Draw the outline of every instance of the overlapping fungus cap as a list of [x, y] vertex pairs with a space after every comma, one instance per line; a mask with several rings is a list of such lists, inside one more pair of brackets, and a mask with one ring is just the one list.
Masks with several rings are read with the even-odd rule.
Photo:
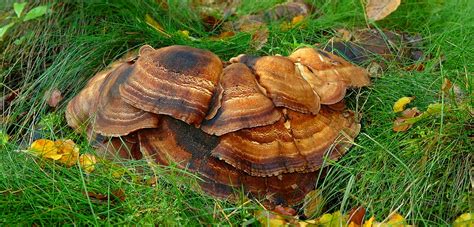
[[159, 163], [166, 165], [173, 163], [177, 163], [182, 167], [201, 174], [207, 180], [201, 184], [204, 190], [214, 196], [230, 198], [234, 197], [234, 190], [239, 187], [243, 186], [245, 191], [258, 198], [263, 198], [267, 195], [272, 202], [276, 203], [293, 204], [303, 198], [305, 194], [313, 188], [312, 183], [317, 175], [303, 173], [283, 174], [279, 176], [267, 177], [263, 178], [250, 175], [230, 165], [211, 157], [209, 151], [219, 145], [220, 137], [209, 135], [200, 130], [175, 119], [168, 117], [163, 117], [160, 126], [155, 129], [147, 129], [139, 131], [139, 139], [142, 152], [153, 158]]
[[98, 73], [93, 77], [89, 80], [85, 87], [69, 102], [66, 109], [65, 114], [66, 119], [69, 126], [77, 130], [78, 130], [83, 126], [87, 126], [89, 120], [94, 116], [97, 111], [98, 97], [100, 93], [100, 88], [108, 75], [113, 69], [109, 69]]
[[[314, 75], [320, 80], [324, 81], [327, 80], [333, 82], [345, 83], [346, 86], [355, 87], [360, 87], [370, 85], [370, 79], [366, 70], [357, 66], [353, 65], [342, 58], [322, 50], [317, 50], [319, 49], [305, 47], [297, 50], [290, 55], [289, 58], [309, 68]], [[323, 91], [328, 89], [321, 88], [320, 92], [323, 96]], [[322, 85], [314, 84], [315, 87], [320, 87]], [[319, 92], [317, 88], [315, 92]]]
[[156, 50], [149, 46], [143, 46], [140, 51], [140, 56], [132, 73], [128, 79], [121, 85], [120, 90], [123, 99], [128, 103], [137, 108], [150, 112], [172, 116], [189, 124], [199, 125], [207, 114], [210, 102], [218, 82], [222, 69], [222, 62], [216, 55], [209, 51], [185, 46], [172, 46], [161, 48]]
[[251, 175], [258, 176], [270, 176], [294, 172], [310, 172], [320, 169], [323, 165], [324, 156], [328, 154], [331, 159], [337, 159], [345, 153], [347, 147], [342, 147], [332, 146], [338, 138], [347, 137], [344, 141], [351, 140], [358, 132], [359, 125], [354, 120], [352, 113], [348, 111], [344, 112], [333, 110], [324, 105], [318, 115], [303, 114], [296, 111], [288, 110], [283, 111], [285, 118], [271, 125], [241, 130], [223, 135], [217, 147], [212, 150], [212, 155]]
[[320, 106], [319, 96], [313, 91], [311, 87], [295, 68], [295, 64], [288, 58], [280, 56], [268, 56], [258, 57], [245, 55], [241, 55], [230, 60], [233, 62], [238, 62], [243, 63], [252, 69], [257, 76], [258, 82], [263, 88], [267, 96], [271, 98], [276, 106], [281, 107], [286, 107], [300, 112], [316, 114], [319, 110]]
[[221, 77], [218, 88], [215, 94], [214, 101], [212, 105], [210, 113], [207, 118], [210, 120], [204, 122], [201, 126], [202, 130], [210, 134], [214, 134], [218, 136], [245, 128], [249, 128], [271, 124], [277, 121], [281, 118], [281, 114], [276, 109], [272, 101], [260, 91], [254, 75], [246, 65], [239, 63], [229, 65], [225, 68]]
[[172, 46], [155, 50], [148, 46], [143, 46], [137, 61], [124, 63], [105, 74], [98, 73], [69, 104], [66, 116], [70, 125], [75, 128], [92, 116], [98, 115], [93, 122], [95, 132], [107, 136], [114, 136], [101, 149], [107, 153], [115, 153], [127, 158], [142, 158], [141, 153], [161, 164], [166, 165], [177, 163], [179, 167], [198, 173], [205, 181], [201, 183], [202, 188], [212, 195], [222, 197], [233, 196], [233, 190], [242, 187], [247, 193], [258, 198], [265, 198], [272, 203], [294, 204], [302, 199], [306, 193], [314, 187], [315, 171], [323, 167], [325, 158], [337, 159], [347, 151], [361, 126], [356, 123], [352, 112], [346, 110], [342, 99], [348, 86], [361, 86], [368, 83], [359, 69], [339, 59], [310, 48], [296, 51], [291, 58], [276, 56], [255, 57], [244, 55], [232, 59], [232, 63], [224, 69], [218, 57], [208, 51], [182, 46]]
[[97, 113], [93, 130], [98, 133], [104, 136], [119, 136], [126, 135], [139, 129], [146, 128], [158, 127], [158, 116], [152, 113], [141, 110], [125, 102], [122, 98], [119, 92], [119, 86], [127, 80], [134, 68], [134, 64], [130, 62], [125, 62], [110, 73], [103, 82], [99, 90]]

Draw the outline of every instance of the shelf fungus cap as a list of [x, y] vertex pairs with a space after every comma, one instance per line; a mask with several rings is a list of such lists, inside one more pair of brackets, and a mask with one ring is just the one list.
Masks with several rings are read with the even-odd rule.
[[306, 47], [297, 50], [290, 55], [289, 58], [296, 62], [298, 62], [310, 68], [313, 73], [321, 78], [328, 77], [328, 75], [332, 75], [330, 80], [334, 80], [334, 78], [341, 78], [336, 81], [342, 81], [346, 82], [347, 86], [358, 87], [366, 86], [370, 85], [370, 79], [366, 70], [360, 67], [354, 65], [348, 62], [342, 58], [330, 53], [314, 48], [310, 48]]
[[216, 88], [222, 69], [222, 62], [216, 55], [209, 51], [185, 46], [172, 46], [161, 48], [156, 50], [149, 46], [145, 46], [140, 49], [140, 57], [137, 61], [134, 69], [129, 78], [120, 86], [120, 93], [126, 102], [140, 109], [158, 114], [168, 115], [185, 122], [189, 124], [199, 125], [202, 121], [208, 111], [212, 96]]
[[[245, 172], [250, 175], [263, 177], [295, 172], [310, 172], [318, 170], [323, 166], [323, 161], [326, 154], [332, 159], [336, 159], [340, 157], [351, 144], [340, 145], [338, 138], [343, 134], [353, 139], [358, 134], [357, 127], [352, 114], [339, 111], [332, 110], [324, 105], [321, 110], [317, 115], [305, 114], [287, 109], [284, 112], [284, 121], [283, 119], [271, 125], [242, 130], [226, 134], [220, 137], [221, 141], [212, 152], [212, 155]], [[342, 148], [334, 152], [335, 148]], [[347, 139], [343, 141], [347, 144]]]
[[271, 98], [276, 106], [281, 107], [286, 107], [300, 112], [307, 113], [317, 114], [320, 108], [320, 100], [318, 95], [313, 91], [311, 87], [299, 73], [295, 67], [293, 61], [288, 58], [280, 56], [268, 56], [258, 57], [246, 55], [241, 55], [231, 59], [231, 62], [240, 62], [245, 64], [253, 70], [257, 76], [258, 81], [267, 95]]
[[303, 77], [310, 85], [320, 98], [321, 104], [327, 105], [334, 104], [342, 100], [345, 96], [347, 87], [347, 83], [338, 75], [332, 72], [327, 70], [323, 71], [317, 71], [314, 73], [309, 68], [304, 65], [300, 63], [295, 63], [300, 73]]
[[287, 204], [292, 205], [302, 200], [305, 194], [314, 188], [314, 181], [317, 174], [309, 173], [299, 173], [283, 174], [278, 176], [264, 177], [252, 176], [234, 167], [211, 156], [209, 150], [211, 150], [220, 143], [220, 138], [215, 136], [209, 135], [199, 129], [186, 124], [170, 117], [163, 117], [160, 126], [154, 129], [146, 129], [138, 131], [140, 146], [143, 153], [153, 158], [159, 163], [165, 165], [176, 163], [180, 166], [198, 174], [204, 181], [200, 183], [201, 188], [208, 193], [214, 196], [221, 198], [234, 199], [239, 198], [233, 193], [242, 188], [253, 197], [266, 200], [271, 204]]
[[255, 78], [250, 69], [246, 65], [239, 63], [229, 65], [225, 68], [221, 77], [219, 85], [210, 111], [209, 120], [203, 122], [201, 129], [207, 133], [219, 136], [224, 134], [242, 129], [272, 124], [280, 119], [281, 115], [277, 110], [271, 100], [260, 91]]
[[119, 90], [120, 85], [129, 78], [134, 67], [134, 64], [126, 62], [121, 65], [111, 72], [107, 78], [104, 81], [100, 89], [100, 93], [98, 99], [97, 113], [93, 130], [98, 133], [105, 136], [119, 136], [126, 135], [139, 129], [157, 127], [158, 123], [158, 116], [155, 114], [141, 110], [125, 102], [120, 95]]
[[97, 98], [100, 94], [100, 88], [107, 77], [111, 71], [115, 69], [116, 67], [99, 72], [95, 75], [88, 81], [86, 85], [74, 98], [70, 100], [65, 111], [65, 115], [68, 125], [78, 131], [82, 126], [89, 128], [92, 124], [90, 123], [94, 120], [97, 109], [98, 100]]

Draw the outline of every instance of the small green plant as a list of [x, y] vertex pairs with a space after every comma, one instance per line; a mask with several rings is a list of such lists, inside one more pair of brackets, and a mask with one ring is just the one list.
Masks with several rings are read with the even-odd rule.
[[[9, 29], [16, 25], [17, 24], [28, 21], [36, 19], [43, 16], [48, 13], [49, 9], [49, 5], [41, 5], [34, 8], [24, 14], [22, 14], [27, 4], [28, 3], [25, 2], [21, 3], [14, 3], [13, 5], [13, 9], [15, 13], [16, 16], [9, 17], [6, 19], [11, 21], [9, 23], [1, 27], [0, 28], [0, 41], [4, 41], [3, 40], [7, 33]], [[24, 40], [23, 37], [15, 41], [15, 44], [21, 44], [22, 40]]]

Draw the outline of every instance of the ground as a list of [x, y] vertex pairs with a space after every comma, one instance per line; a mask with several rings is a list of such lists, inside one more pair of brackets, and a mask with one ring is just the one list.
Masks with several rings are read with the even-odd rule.
[[[41, 138], [54, 139], [66, 138], [74, 140], [80, 147], [82, 153], [94, 153], [84, 136], [76, 134], [66, 124], [64, 114], [65, 105], [84, 85], [91, 76], [128, 52], [144, 44], [156, 47], [178, 44], [208, 49], [225, 59], [244, 53], [263, 55], [287, 54], [301, 46], [319, 44], [324, 46], [340, 27], [350, 31], [369, 27], [422, 36], [423, 70], [408, 70], [393, 59], [385, 61], [387, 66], [382, 75], [372, 78], [372, 86], [351, 92], [347, 97], [349, 106], [361, 115], [362, 130], [348, 154], [332, 165], [324, 181], [316, 182], [324, 200], [324, 212], [340, 211], [346, 214], [352, 207], [363, 206], [367, 209], [366, 217], [374, 216], [381, 220], [394, 211], [403, 215], [409, 223], [420, 225], [446, 225], [453, 222], [456, 217], [473, 209], [472, 188], [472, 140], [473, 136], [472, 81], [474, 63], [474, 3], [468, 0], [403, 1], [400, 7], [386, 19], [369, 23], [364, 16], [363, 1], [316, 1], [312, 4], [320, 10], [304, 20], [304, 26], [282, 28], [282, 20], [269, 23], [269, 39], [260, 50], [253, 48], [251, 34], [243, 32], [224, 39], [210, 38], [219, 34], [219, 30], [206, 28], [198, 15], [183, 2], [169, 2], [166, 8], [157, 1], [116, 0], [112, 1], [72, 1], [68, 3], [36, 1], [28, 2], [27, 9], [47, 3], [51, 10], [42, 17], [15, 24], [0, 42], [0, 78], [3, 97], [14, 91], [17, 96], [2, 109], [2, 140], [0, 150], [0, 223], [37, 224], [92, 224], [137, 225], [148, 224], [187, 225], [212, 224], [236, 225], [256, 223], [255, 212], [264, 208], [256, 202], [243, 200], [237, 204], [213, 199], [191, 187], [188, 181], [196, 177], [172, 167], [149, 169], [144, 161], [124, 161], [120, 163], [100, 163], [92, 174], [85, 174], [79, 166], [68, 168], [33, 156], [25, 151], [33, 140]], [[425, 111], [430, 104], [440, 103], [442, 107], [440, 111], [418, 122], [405, 132], [393, 132], [392, 126], [397, 114], [392, 111], [393, 103], [403, 96], [416, 97], [409, 105]], [[236, 15], [245, 15], [269, 8], [279, 1], [257, 1], [244, 0]], [[7, 24], [14, 18], [13, 1], [5, 1], [0, 4], [0, 26]], [[55, 88], [61, 91], [64, 98], [55, 109], [47, 105], [48, 93]], [[147, 15], [162, 26], [163, 32], [159, 31], [146, 20]], [[445, 78], [455, 85], [451, 90], [443, 91], [442, 86]], [[150, 183], [153, 170], [159, 176], [155, 185]], [[106, 195], [103, 200], [94, 194]]]

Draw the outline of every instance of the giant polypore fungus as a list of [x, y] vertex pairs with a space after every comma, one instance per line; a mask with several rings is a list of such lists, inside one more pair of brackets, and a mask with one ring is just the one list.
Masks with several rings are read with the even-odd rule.
[[297, 203], [313, 188], [320, 169], [327, 163], [326, 159], [337, 160], [346, 152], [359, 132], [360, 126], [356, 121], [353, 113], [345, 108], [343, 100], [347, 88], [365, 86], [370, 82], [366, 71], [331, 54], [312, 48], [299, 49], [288, 57], [278, 56], [265, 56], [259, 57], [244, 55], [231, 59], [225, 68], [219, 58], [209, 51], [183, 46], [172, 46], [156, 49], [149, 46], [143, 46], [136, 61], [124, 62], [94, 76], [80, 93], [69, 102], [66, 114], [68, 124], [78, 130], [82, 124], [93, 134], [108, 137], [110, 142], [102, 144], [101, 150], [125, 158], [150, 158], [162, 165], [174, 164], [197, 174], [204, 180], [200, 184], [203, 190], [214, 196], [232, 198], [235, 190], [242, 188], [252, 197], [265, 200], [269, 204], [282, 204], [289, 205]]

